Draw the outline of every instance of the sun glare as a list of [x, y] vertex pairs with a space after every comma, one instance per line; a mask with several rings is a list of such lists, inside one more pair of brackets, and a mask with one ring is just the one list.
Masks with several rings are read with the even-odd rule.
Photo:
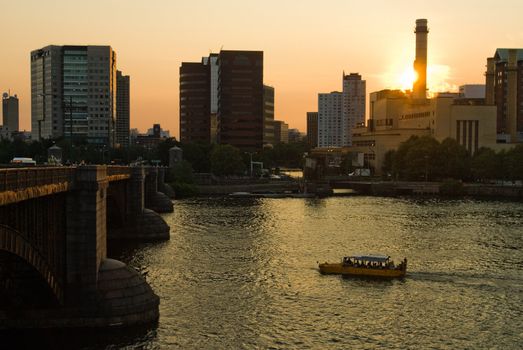
[[[457, 85], [449, 82], [451, 80], [450, 67], [445, 65], [433, 64], [435, 65], [429, 65], [427, 71], [427, 87], [429, 95], [432, 93], [441, 92], [450, 92], [457, 91], [458, 89]], [[384, 83], [387, 88], [406, 90], [413, 90], [413, 83], [417, 80], [417, 75], [412, 66], [406, 67], [402, 69], [399, 67], [393, 67], [386, 73], [382, 77]]]
[[399, 77], [398, 85], [401, 90], [412, 90], [413, 83], [415, 82], [417, 78], [417, 74], [416, 73], [412, 67], [411, 67], [404, 70]]

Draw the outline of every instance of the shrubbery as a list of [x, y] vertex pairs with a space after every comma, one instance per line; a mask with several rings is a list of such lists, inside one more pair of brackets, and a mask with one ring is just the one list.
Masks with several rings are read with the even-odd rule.
[[463, 183], [460, 181], [452, 179], [449, 179], [444, 181], [440, 184], [439, 191], [440, 195], [447, 196], [460, 196], [464, 194], [464, 190]]

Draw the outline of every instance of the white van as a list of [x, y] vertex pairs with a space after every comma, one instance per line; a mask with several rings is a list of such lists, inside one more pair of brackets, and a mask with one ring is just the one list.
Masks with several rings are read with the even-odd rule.
[[12, 164], [30, 166], [35, 166], [36, 164], [36, 160], [35, 162], [32, 158], [22, 157], [14, 157], [11, 161]]

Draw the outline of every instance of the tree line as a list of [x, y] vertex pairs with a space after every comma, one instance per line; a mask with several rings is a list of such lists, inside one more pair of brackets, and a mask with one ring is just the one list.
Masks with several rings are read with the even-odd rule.
[[254, 152], [244, 152], [234, 146], [203, 143], [187, 143], [183, 144], [172, 138], [164, 139], [156, 145], [132, 145], [128, 147], [112, 148], [101, 145], [90, 144], [84, 139], [68, 140], [60, 137], [60, 139], [25, 142], [19, 139], [12, 140], [0, 139], [0, 164], [7, 164], [15, 157], [26, 157], [33, 158], [39, 165], [47, 162], [47, 150], [54, 145], [59, 146], [62, 150], [62, 158], [64, 163], [109, 164], [129, 164], [138, 160], [158, 163], [165, 166], [169, 166], [169, 150], [175, 146], [180, 147], [183, 151], [184, 160], [188, 163], [185, 167], [190, 166], [191, 171], [198, 173], [212, 173], [218, 176], [243, 175], [250, 171], [250, 161], [262, 162], [265, 169], [281, 167], [297, 168], [302, 166], [303, 154], [309, 150], [307, 143], [303, 142], [286, 144], [282, 143]]
[[413, 136], [400, 145], [397, 150], [392, 150], [386, 153], [382, 167], [383, 174], [386, 174], [397, 180], [422, 181], [439, 181], [447, 179], [453, 179], [457, 180], [487, 182], [495, 180], [507, 180], [512, 181], [523, 180], [523, 144], [519, 144], [507, 150], [495, 151], [489, 148], [480, 148], [473, 155], [455, 140], [450, 138], [445, 139], [441, 143], [429, 136]]

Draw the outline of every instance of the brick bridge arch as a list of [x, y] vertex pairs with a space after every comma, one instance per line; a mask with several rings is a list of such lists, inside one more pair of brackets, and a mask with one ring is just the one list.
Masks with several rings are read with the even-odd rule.
[[63, 289], [43, 255], [19, 232], [8, 226], [0, 224], [0, 251], [5, 251], [14, 255], [22, 259], [36, 270], [47, 284], [55, 298], [60, 302], [63, 300]]

